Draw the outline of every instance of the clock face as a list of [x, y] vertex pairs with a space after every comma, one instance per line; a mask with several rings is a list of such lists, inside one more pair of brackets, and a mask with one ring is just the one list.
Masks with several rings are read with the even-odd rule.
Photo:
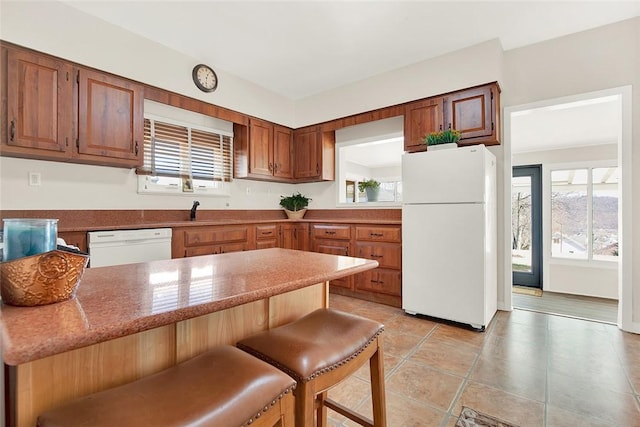
[[208, 65], [200, 64], [195, 66], [193, 70], [192, 75], [194, 82], [199, 89], [205, 92], [213, 92], [217, 87], [218, 81], [217, 76], [213, 70]]

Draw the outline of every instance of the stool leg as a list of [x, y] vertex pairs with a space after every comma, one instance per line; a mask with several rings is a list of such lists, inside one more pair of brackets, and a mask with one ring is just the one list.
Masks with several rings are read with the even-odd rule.
[[313, 380], [308, 382], [299, 382], [295, 390], [295, 427], [314, 427], [315, 403], [315, 389]]
[[370, 376], [372, 396], [374, 427], [387, 427], [386, 416], [386, 402], [384, 378], [384, 370], [383, 351], [381, 339], [379, 336], [376, 341], [377, 350], [371, 358], [370, 361]]
[[316, 410], [316, 414], [317, 418], [316, 423], [317, 427], [327, 427], [327, 419], [328, 415], [327, 412], [327, 408], [324, 403], [327, 397], [327, 391], [320, 393], [317, 397], [317, 404], [318, 406]]

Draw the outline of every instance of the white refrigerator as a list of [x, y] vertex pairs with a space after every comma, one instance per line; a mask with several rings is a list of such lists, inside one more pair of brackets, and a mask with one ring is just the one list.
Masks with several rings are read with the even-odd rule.
[[402, 160], [403, 203], [402, 210], [402, 243], [403, 247], [402, 270], [402, 302], [404, 311], [411, 314], [421, 314], [471, 325], [482, 331], [489, 323], [497, 310], [497, 259], [496, 158], [483, 144], [465, 147], [404, 154]]

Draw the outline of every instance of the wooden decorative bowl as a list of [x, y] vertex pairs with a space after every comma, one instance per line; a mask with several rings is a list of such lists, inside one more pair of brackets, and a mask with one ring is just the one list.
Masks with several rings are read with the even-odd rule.
[[85, 254], [58, 250], [54, 250], [36, 255], [15, 259], [0, 264], [0, 294], [4, 303], [16, 306], [33, 306], [44, 305], [64, 301], [74, 297], [82, 276], [89, 260], [89, 256]]

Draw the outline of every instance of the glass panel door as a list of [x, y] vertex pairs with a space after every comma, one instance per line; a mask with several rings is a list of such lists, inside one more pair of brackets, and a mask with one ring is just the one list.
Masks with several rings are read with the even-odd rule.
[[542, 231], [541, 186], [541, 180], [540, 165], [534, 166], [519, 166], [513, 168], [512, 185], [512, 260], [513, 284], [541, 288], [541, 254]]

